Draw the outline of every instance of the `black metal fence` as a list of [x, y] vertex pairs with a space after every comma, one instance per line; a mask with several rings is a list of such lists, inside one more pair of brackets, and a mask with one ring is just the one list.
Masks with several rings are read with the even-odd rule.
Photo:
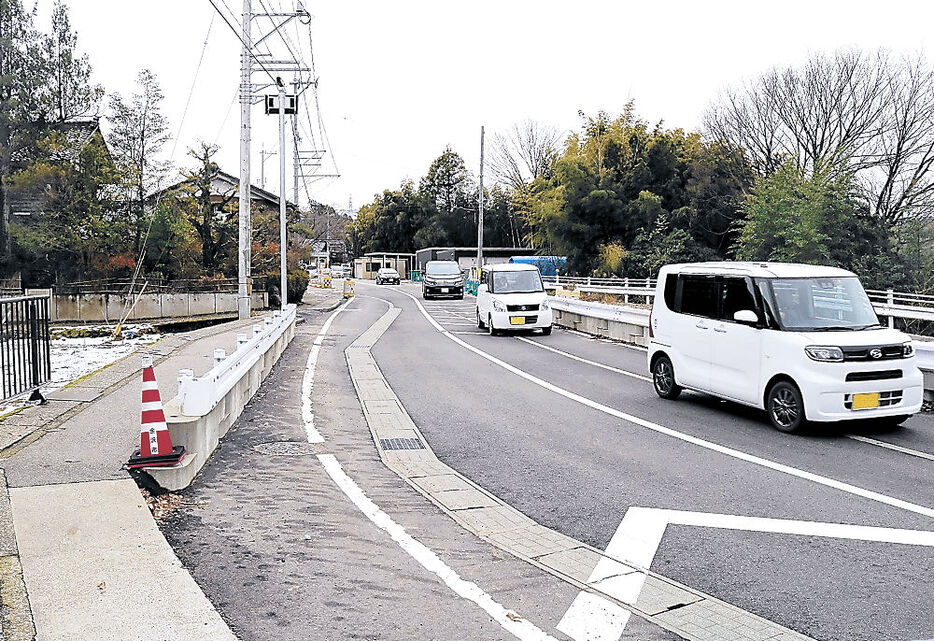
[[0, 298], [0, 377], [2, 384], [0, 391], [0, 399], [8, 398], [32, 389], [49, 380], [51, 373], [49, 320], [49, 298], [45, 296], [21, 296], [9, 298]]

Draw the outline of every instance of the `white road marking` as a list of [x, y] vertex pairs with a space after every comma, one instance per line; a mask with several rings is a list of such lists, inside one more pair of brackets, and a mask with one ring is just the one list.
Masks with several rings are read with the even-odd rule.
[[934, 509], [913, 503], [818, 474], [810, 472], [715, 443], [618, 410], [550, 383], [495, 357], [488, 353], [469, 344], [448, 332], [431, 317], [415, 297], [405, 292], [400, 292], [413, 299], [423, 315], [429, 323], [445, 336], [469, 351], [532, 383], [566, 398], [611, 416], [680, 440], [687, 443], [765, 468], [876, 502], [928, 517], [934, 518]]
[[[333, 454], [318, 454], [318, 458], [330, 478], [365, 516], [378, 527], [388, 533], [399, 546], [425, 569], [434, 574], [457, 595], [476, 604], [508, 632], [522, 641], [558, 641], [532, 623], [501, 605], [474, 583], [463, 579], [430, 549], [409, 534], [366, 495], [362, 490], [344, 471]], [[318, 332], [309, 356], [303, 381], [302, 412], [309, 443], [321, 443], [325, 440], [314, 427], [311, 400], [316, 362], [322, 343], [335, 317], [355, 299], [351, 299], [333, 312]], [[372, 296], [371, 297], [386, 303], [392, 308], [393, 304], [387, 300]]]
[[324, 439], [314, 424], [314, 416], [311, 401], [311, 394], [313, 388], [316, 364], [322, 343], [335, 317], [344, 310], [354, 299], [350, 299], [335, 310], [321, 327], [315, 339], [307, 360], [302, 385], [302, 418], [307, 437], [309, 443], [322, 443]]
[[847, 434], [847, 438], [866, 443], [919, 458], [925, 459], [930, 461], [934, 461], [934, 454], [908, 448], [882, 441], [859, 435]]
[[[646, 577], [645, 571], [650, 567], [668, 525], [681, 525], [766, 533], [820, 537], [934, 547], [934, 532], [929, 531], [863, 526], [857, 525], [742, 516], [638, 507], [631, 507], [627, 511], [600, 560], [586, 583], [622, 603], [636, 606]], [[581, 591], [556, 628], [578, 641], [586, 639], [617, 640], [624, 630], [628, 617], [622, 617], [611, 608], [595, 607], [592, 596], [586, 591]], [[621, 571], [621, 563], [640, 570], [636, 572]], [[612, 603], [604, 598], [604, 603]]]
[[518, 339], [546, 350], [563, 356], [584, 363], [616, 373], [641, 380], [651, 382], [652, 378], [593, 361], [580, 357], [571, 353], [548, 346], [528, 338], [519, 336]]
[[329, 454], [322, 454], [317, 456], [330, 477], [344, 493], [365, 516], [378, 527], [388, 533], [399, 546], [424, 568], [434, 574], [459, 596], [476, 604], [507, 631], [522, 641], [548, 640], [555, 641], [552, 637], [527, 620], [506, 609], [474, 583], [463, 579], [431, 550], [410, 535], [388, 515], [378, 507], [344, 471], [334, 456]]

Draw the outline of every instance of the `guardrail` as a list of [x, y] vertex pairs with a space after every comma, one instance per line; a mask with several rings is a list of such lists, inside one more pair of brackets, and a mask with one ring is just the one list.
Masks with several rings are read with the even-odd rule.
[[[934, 296], [900, 292], [889, 290], [866, 290], [876, 313], [887, 318], [889, 326], [893, 327], [895, 318], [910, 320], [934, 321]], [[559, 281], [554, 277], [549, 277], [545, 283], [546, 289], [556, 289], [567, 284], [572, 285], [576, 291], [591, 293], [600, 293], [623, 296], [625, 304], [629, 303], [629, 296], [645, 297], [646, 301], [655, 296], [655, 285], [651, 284], [647, 288], [646, 283], [653, 283], [652, 279], [596, 279], [561, 277]], [[612, 285], [606, 282], [612, 280]]]
[[[647, 328], [649, 323], [649, 310], [645, 308], [624, 306], [562, 297], [554, 297], [549, 299], [550, 306], [554, 309], [573, 314], [613, 322]], [[918, 366], [923, 370], [934, 371], [934, 340], [925, 340], [919, 337], [915, 337], [914, 345], [916, 349]], [[879, 307], [874, 305], [878, 313], [883, 314]]]
[[215, 366], [203, 376], [195, 378], [187, 373], [191, 370], [180, 372], [179, 379], [179, 404], [185, 416], [203, 416], [214, 408], [266, 352], [269, 348], [295, 320], [296, 306], [292, 304], [287, 306], [284, 311], [274, 311], [271, 317], [265, 317], [263, 325], [253, 325], [253, 336], [238, 335], [238, 349], [228, 356], [223, 350], [214, 350]]

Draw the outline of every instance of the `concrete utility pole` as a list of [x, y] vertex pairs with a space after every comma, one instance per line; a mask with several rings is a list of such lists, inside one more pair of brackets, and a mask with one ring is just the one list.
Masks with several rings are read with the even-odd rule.
[[287, 233], [286, 212], [286, 158], [285, 137], [286, 99], [285, 88], [281, 78], [277, 78], [279, 101], [278, 117], [279, 121], [279, 158], [280, 172], [279, 191], [280, 237], [280, 309], [284, 309], [287, 303], [287, 277], [286, 254]]
[[484, 160], [484, 127], [481, 125], [480, 153], [479, 190], [479, 196], [477, 240], [477, 277], [480, 278], [480, 271], [482, 267], [483, 253], [483, 235], [484, 213], [484, 195], [483, 182]]
[[239, 208], [238, 213], [239, 226], [238, 237], [239, 241], [238, 258], [238, 318], [243, 319], [249, 318], [251, 314], [251, 240], [250, 199], [250, 115], [252, 95], [251, 74], [252, 70], [251, 53], [251, 31], [252, 17], [251, 0], [243, 0], [242, 27], [242, 38], [240, 100], [241, 111], [240, 154]]

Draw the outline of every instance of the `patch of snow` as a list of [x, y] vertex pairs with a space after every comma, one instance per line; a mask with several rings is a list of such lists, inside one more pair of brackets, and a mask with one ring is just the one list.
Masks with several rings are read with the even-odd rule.
[[[125, 326], [119, 339], [115, 340], [109, 336], [70, 338], [59, 337], [50, 340], [51, 379], [39, 389], [45, 394], [61, 388], [74, 381], [111, 364], [160, 339], [162, 334], [152, 332], [151, 326]], [[29, 392], [3, 402], [0, 406], [0, 418], [9, 413], [26, 406]], [[69, 329], [103, 330], [106, 326], [93, 327], [56, 328], [56, 330]]]

